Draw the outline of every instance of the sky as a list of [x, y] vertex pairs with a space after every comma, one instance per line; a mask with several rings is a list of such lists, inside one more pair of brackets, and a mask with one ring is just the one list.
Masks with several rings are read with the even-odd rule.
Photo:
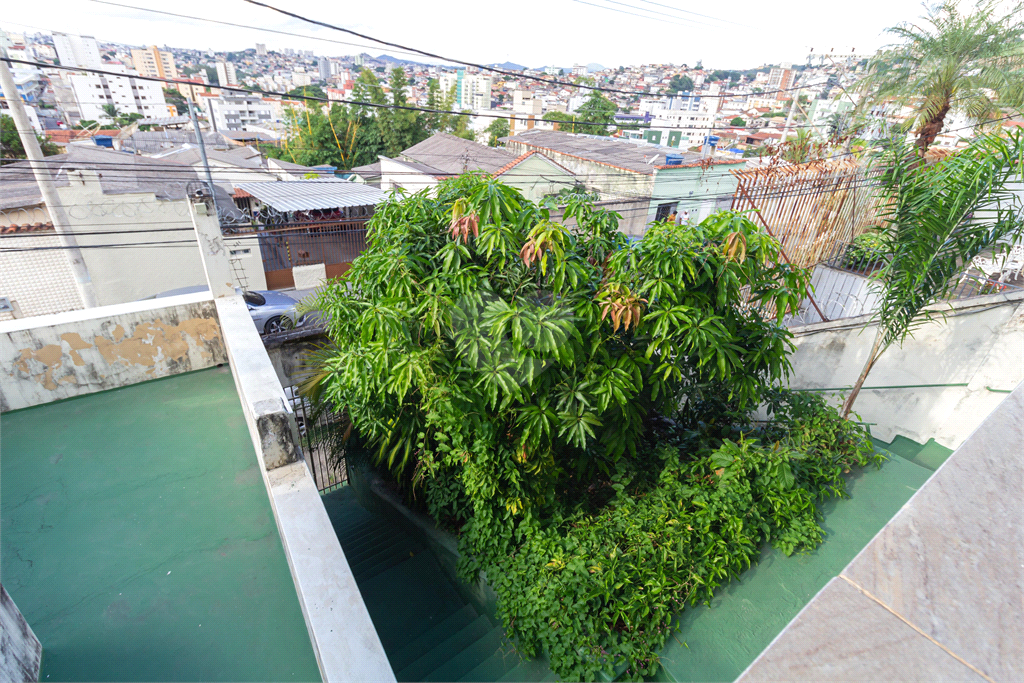
[[[829, 3], [816, 0], [697, 2], [690, 0], [550, 0], [537, 4], [472, 0], [357, 2], [264, 0], [268, 4], [395, 43], [467, 61], [489, 63], [509, 61], [532, 67], [597, 63], [607, 67], [647, 63], [695, 64], [700, 59], [707, 68], [740, 69], [781, 62], [804, 63], [809, 52], [870, 52], [892, 41], [884, 34], [885, 28], [920, 17], [925, 12], [919, 0], [865, 0], [855, 3]], [[231, 51], [265, 43], [269, 49], [311, 49], [318, 55], [338, 56], [363, 52], [376, 56], [383, 53], [424, 62], [437, 61], [418, 58], [336, 31], [312, 25], [239, 0], [178, 0], [172, 3], [149, 0], [120, 0], [123, 4], [180, 13], [189, 18], [177, 18], [89, 0], [50, 0], [39, 3], [6, 1], [0, 27], [11, 32], [62, 31], [94, 36], [100, 41]], [[313, 38], [284, 36], [251, 29], [211, 24], [198, 19], [213, 19], [307, 35]]]

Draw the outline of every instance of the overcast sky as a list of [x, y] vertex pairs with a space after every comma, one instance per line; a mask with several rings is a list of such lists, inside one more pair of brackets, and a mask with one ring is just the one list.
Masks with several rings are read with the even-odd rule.
[[[666, 62], [694, 64], [701, 58], [706, 66], [721, 68], [751, 68], [765, 63], [804, 62], [811, 47], [817, 52], [870, 51], [891, 41], [882, 33], [888, 27], [924, 14], [919, 0], [865, 0], [854, 3], [831, 3], [815, 0], [696, 2], [685, 0], [546, 0], [536, 3], [483, 2], [476, 0], [349, 2], [265, 0], [270, 4], [383, 39], [456, 58], [487, 63], [509, 61], [531, 66], [597, 63], [607, 66]], [[154, 44], [222, 51], [248, 48], [261, 41], [271, 49], [313, 49], [318, 56], [386, 52], [405, 58], [414, 58], [339, 32], [317, 27], [238, 0], [181, 0], [171, 3], [148, 0], [125, 0], [125, 4], [177, 12], [186, 15], [310, 35], [318, 39], [285, 36], [101, 4], [91, 0], [49, 0], [43, 2], [5, 1], [0, 26], [10, 31], [56, 30], [95, 36], [98, 40], [134, 44]], [[329, 40], [357, 43], [367, 47], [338, 44]]]

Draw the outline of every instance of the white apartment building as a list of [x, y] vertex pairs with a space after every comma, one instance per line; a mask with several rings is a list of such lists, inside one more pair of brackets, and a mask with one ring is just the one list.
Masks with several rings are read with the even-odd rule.
[[102, 68], [103, 64], [96, 39], [91, 36], [82, 36], [54, 31], [52, 35], [56, 52], [61, 65], [82, 68]]
[[494, 78], [489, 75], [467, 73], [465, 70], [460, 69], [455, 73], [443, 73], [439, 75], [439, 85], [445, 94], [455, 87], [455, 106], [461, 109], [470, 109], [474, 110], [489, 109], [491, 105], [491, 94]]
[[714, 115], [701, 109], [699, 103], [694, 103], [695, 98], [673, 98], [677, 100], [688, 100], [686, 107], [680, 106], [676, 108], [659, 108], [652, 110], [652, 120], [646, 136], [649, 142], [685, 149], [703, 145], [708, 135], [713, 134], [714, 122]]
[[241, 93], [231, 93], [223, 92], [219, 98], [210, 98], [207, 102], [210, 117], [215, 131], [244, 131], [248, 125], [266, 125], [275, 119], [273, 105], [257, 95], [249, 95]]
[[267, 51], [266, 44], [256, 43], [255, 48], [257, 56], [267, 56]]
[[235, 67], [233, 63], [222, 61], [218, 61], [216, 64], [216, 69], [219, 85], [225, 86], [228, 85], [237, 85], [238, 83]]
[[138, 113], [147, 118], [159, 118], [168, 117], [172, 114], [166, 103], [160, 83], [133, 78], [136, 72], [118, 64], [105, 64], [106, 70], [115, 71], [125, 74], [121, 76], [95, 74], [75, 74], [70, 76], [71, 85], [78, 108], [80, 118], [88, 120], [109, 120], [109, 116], [104, 112], [103, 106], [113, 104], [120, 114]]
[[514, 118], [509, 119], [510, 135], [514, 135], [533, 128], [540, 122], [543, 110], [543, 103], [541, 97], [536, 97], [532, 91], [520, 90], [513, 90], [513, 108]]

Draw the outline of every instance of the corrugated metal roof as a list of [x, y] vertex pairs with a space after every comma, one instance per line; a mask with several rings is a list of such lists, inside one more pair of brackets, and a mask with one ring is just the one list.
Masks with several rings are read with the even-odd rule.
[[525, 147], [556, 152], [642, 174], [653, 175], [656, 165], [664, 163], [667, 154], [678, 154], [682, 156], [684, 164], [700, 160], [701, 154], [683, 152], [674, 148], [665, 147], [607, 137], [576, 135], [564, 132], [532, 129], [519, 134], [501, 139], [508, 145], [513, 146], [519, 144]]
[[517, 156], [503, 149], [484, 145], [446, 133], [438, 133], [425, 140], [403, 151], [400, 158], [409, 161], [423, 164], [443, 173], [458, 175], [465, 171], [481, 170], [492, 173], [513, 160]]
[[250, 194], [279, 212], [305, 211], [373, 205], [381, 203], [387, 199], [387, 194], [379, 189], [363, 184], [334, 179], [242, 183], [235, 186]]

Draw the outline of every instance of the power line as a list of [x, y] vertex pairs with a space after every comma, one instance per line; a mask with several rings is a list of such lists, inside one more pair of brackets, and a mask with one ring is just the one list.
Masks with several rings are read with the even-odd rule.
[[[89, 0], [95, 3], [165, 15], [195, 21], [199, 21], [252, 30], [326, 42], [369, 49], [379, 49], [378, 46], [360, 44], [328, 38], [323, 38], [307, 34], [303, 34], [275, 29], [266, 28], [231, 22], [187, 15], [161, 10], [139, 7], [120, 3], [110, 2], [106, 0]], [[405, 54], [415, 55], [417, 53], [404, 50], [396, 50]]]
[[682, 20], [688, 22], [688, 24], [683, 24], [676, 21], [667, 21], [646, 15], [639, 14], [581, 0], [571, 0], [574, 2], [606, 10], [620, 13], [636, 17], [682, 26], [687, 26], [690, 24], [717, 28], [713, 25], [653, 10], [649, 10], [613, 0], [603, 0], [606, 2], [627, 7], [649, 13]]
[[750, 28], [748, 25], [694, 12], [687, 10], [666, 5], [648, 0], [640, 0], [640, 2], [665, 8], [672, 9], [675, 11], [710, 19], [724, 23]]

